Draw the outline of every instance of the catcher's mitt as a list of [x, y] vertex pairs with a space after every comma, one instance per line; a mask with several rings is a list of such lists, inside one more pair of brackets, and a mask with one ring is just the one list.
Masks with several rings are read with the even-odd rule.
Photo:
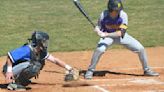
[[66, 82], [71, 81], [75, 81], [79, 79], [79, 70], [75, 68], [74, 68], [68, 72], [69, 73], [65, 75], [65, 79], [64, 79]]

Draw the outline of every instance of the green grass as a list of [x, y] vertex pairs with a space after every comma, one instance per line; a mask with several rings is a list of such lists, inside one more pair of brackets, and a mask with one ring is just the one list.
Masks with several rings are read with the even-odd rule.
[[[37, 29], [44, 30], [49, 33], [50, 37], [50, 46], [49, 51], [65, 51], [88, 50], [93, 50], [96, 46], [97, 42], [99, 39], [97, 35], [92, 31], [93, 29], [92, 27], [74, 5], [71, 0], [0, 0], [0, 44], [0, 56], [5, 55], [8, 51], [20, 46], [25, 43], [27, 38], [31, 35], [32, 31]], [[164, 46], [164, 16], [163, 18], [164, 12], [164, 0], [148, 0], [133, 0], [124, 0], [123, 4], [126, 12], [128, 13], [129, 19], [129, 27], [128, 32], [142, 43], [145, 47], [160, 46]], [[88, 13], [91, 17], [95, 24], [101, 12], [105, 9], [107, 4], [107, 0], [81, 0], [81, 2]]]
[[129, 19], [129, 33], [139, 40], [143, 43], [143, 45], [147, 47], [158, 46], [163, 46], [164, 44], [164, 20], [163, 16], [164, 12], [163, 10], [164, 8], [163, 3], [164, 5], [164, 1], [162, 0], [149, 0], [149, 2], [146, 0], [141, 0], [143, 1], [137, 0], [127, 0], [130, 1], [125, 3], [127, 7], [124, 9], [128, 11]]

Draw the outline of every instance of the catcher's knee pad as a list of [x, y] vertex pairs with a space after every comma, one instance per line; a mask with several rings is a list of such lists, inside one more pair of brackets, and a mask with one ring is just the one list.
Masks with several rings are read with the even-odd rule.
[[104, 43], [99, 43], [97, 47], [97, 50], [101, 52], [105, 52], [107, 48], [108, 45]]
[[22, 83], [26, 80], [31, 79], [31, 78], [36, 76], [39, 72], [41, 68], [41, 64], [39, 63], [35, 64], [30, 64], [28, 67], [23, 70], [22, 71], [16, 79], [17, 82]]

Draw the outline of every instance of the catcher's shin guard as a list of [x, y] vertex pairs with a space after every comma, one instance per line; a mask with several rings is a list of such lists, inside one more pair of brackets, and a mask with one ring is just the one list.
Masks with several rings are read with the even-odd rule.
[[38, 64], [31, 64], [20, 73], [19, 76], [16, 77], [16, 83], [18, 83], [26, 86], [27, 85], [30, 83], [29, 80], [30, 79], [33, 77], [35, 77], [39, 72], [41, 67], [40, 63], [36, 63]]

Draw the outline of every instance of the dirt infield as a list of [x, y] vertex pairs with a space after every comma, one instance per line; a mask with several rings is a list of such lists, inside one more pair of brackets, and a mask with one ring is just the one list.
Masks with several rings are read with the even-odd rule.
[[[126, 49], [121, 49], [108, 50], [102, 57], [100, 61], [97, 66], [94, 78], [91, 80], [86, 80], [83, 78], [83, 74], [85, 73], [91, 58], [93, 51], [70, 52], [61, 52], [53, 53], [54, 55], [55, 56], [63, 60], [74, 67], [81, 68], [82, 72], [81, 73], [81, 77], [79, 81], [69, 83], [65, 83], [63, 80], [64, 76], [64, 69], [61, 68], [51, 63], [47, 62], [47, 63], [44, 68], [41, 72], [39, 79], [32, 79], [32, 84], [29, 85], [30, 89], [26, 92], [164, 92], [164, 47], [157, 47], [153, 48], [147, 48], [146, 50], [148, 55], [149, 63], [149, 64], [152, 68], [154, 70], [160, 73], [160, 76], [156, 77], [147, 77], [142, 75], [143, 73], [137, 54], [135, 54], [132, 52]], [[0, 92], [11, 92], [5, 89], [6, 87], [3, 75], [1, 73], [0, 76]], [[0, 67], [1, 67], [0, 71], [2, 71], [2, 66], [4, 63], [6, 57], [1, 57], [0, 60]]]

